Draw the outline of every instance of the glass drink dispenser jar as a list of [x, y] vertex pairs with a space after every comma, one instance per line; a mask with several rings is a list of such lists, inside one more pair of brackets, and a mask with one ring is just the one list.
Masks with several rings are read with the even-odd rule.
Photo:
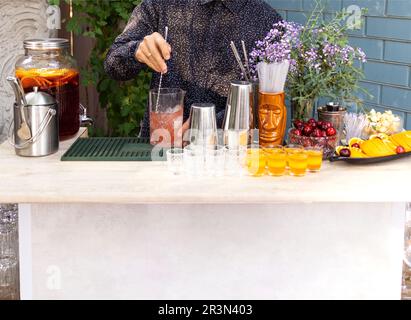
[[77, 133], [80, 127], [79, 79], [79, 73], [76, 62], [69, 52], [70, 45], [68, 40], [64, 39], [34, 39], [24, 41], [25, 55], [18, 59], [16, 66], [16, 77], [19, 78], [26, 93], [32, 92], [36, 86], [39, 91], [45, 92], [53, 96], [58, 103], [59, 123], [59, 135], [61, 139], [69, 137]]

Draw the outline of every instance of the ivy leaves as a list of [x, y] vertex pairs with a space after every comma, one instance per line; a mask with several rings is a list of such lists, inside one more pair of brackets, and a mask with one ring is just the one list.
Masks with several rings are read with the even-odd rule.
[[[95, 39], [95, 45], [89, 60], [88, 66], [81, 71], [82, 82], [83, 86], [95, 86], [99, 94], [100, 106], [106, 110], [109, 124], [109, 132], [105, 133], [114, 136], [136, 136], [139, 132], [140, 122], [146, 109], [151, 73], [144, 71], [134, 80], [127, 82], [117, 82], [108, 77], [104, 70], [104, 61], [108, 50], [117, 36], [121, 33], [133, 10], [143, 0], [95, 0], [91, 1], [77, 0], [72, 0], [74, 12], [74, 17], [67, 22], [67, 30], [76, 34]], [[50, 5], [60, 5], [62, 1], [69, 3], [70, 0], [49, 0]]]

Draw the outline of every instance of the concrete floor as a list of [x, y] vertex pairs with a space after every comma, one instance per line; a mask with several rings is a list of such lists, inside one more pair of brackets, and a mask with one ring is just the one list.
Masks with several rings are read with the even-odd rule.
[[[0, 300], [19, 300], [19, 284], [18, 243], [18, 224], [17, 217], [18, 219], [17, 205], [0, 205], [0, 210], [1, 228], [2, 236], [0, 240], [5, 242], [5, 246], [1, 245], [2, 251], [2, 256], [0, 261]], [[14, 266], [3, 270], [2, 268], [6, 268], [6, 265], [10, 265], [10, 262]], [[12, 256], [14, 259], [10, 260]]]
[[19, 295], [18, 293], [19, 289], [15, 287], [9, 287], [4, 289], [0, 289], [0, 300], [20, 300]]
[[[19, 279], [18, 274], [19, 276], [19, 270], [18, 265], [14, 268], [13, 275], [13, 280], [9, 280], [6, 282], [11, 283], [9, 286], [0, 286], [0, 300], [19, 300], [20, 298]], [[2, 281], [0, 281], [0, 285], [1, 284]]]

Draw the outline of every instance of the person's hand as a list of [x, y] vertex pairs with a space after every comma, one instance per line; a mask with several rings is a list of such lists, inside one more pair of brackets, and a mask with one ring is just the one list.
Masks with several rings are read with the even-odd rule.
[[165, 74], [168, 70], [167, 69], [166, 61], [171, 58], [171, 47], [162, 36], [162, 35], [156, 32], [148, 36], [146, 36], [139, 46], [136, 52], [136, 58], [139, 62], [148, 65], [152, 69], [157, 72]]
[[182, 142], [182, 146], [177, 146], [180, 147], [185, 147], [187, 144], [189, 138], [186, 134], [190, 127], [190, 120], [187, 120], [182, 126], [180, 130], [178, 131], [176, 141], [180, 141]]
[[189, 137], [186, 137], [186, 134], [190, 128], [190, 119], [188, 120], [183, 124], [182, 129], [182, 135], [183, 143], [183, 147], [185, 147], [189, 139]]

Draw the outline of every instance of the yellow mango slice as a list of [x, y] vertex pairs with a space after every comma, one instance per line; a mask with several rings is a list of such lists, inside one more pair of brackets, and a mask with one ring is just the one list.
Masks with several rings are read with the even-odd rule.
[[403, 133], [399, 133], [398, 136], [400, 140], [404, 145], [404, 147], [408, 147], [411, 148], [411, 132], [401, 132]]
[[355, 148], [350, 148], [351, 154], [351, 158], [367, 158], [367, 155], [362, 152], [361, 149]]
[[362, 142], [361, 148], [362, 152], [371, 157], [377, 157], [381, 156], [381, 152], [374, 143], [374, 140], [368, 140], [363, 143]]
[[394, 150], [389, 147], [388, 146], [383, 140], [379, 139], [374, 139], [370, 141], [372, 141], [376, 147], [381, 157], [382, 156], [395, 155], [396, 153]]
[[390, 141], [396, 145], [397, 147], [400, 146], [405, 147], [403, 148], [407, 151], [405, 152], [411, 152], [411, 135], [410, 138], [408, 137], [407, 133], [400, 133], [398, 134], [393, 135], [390, 137]]

